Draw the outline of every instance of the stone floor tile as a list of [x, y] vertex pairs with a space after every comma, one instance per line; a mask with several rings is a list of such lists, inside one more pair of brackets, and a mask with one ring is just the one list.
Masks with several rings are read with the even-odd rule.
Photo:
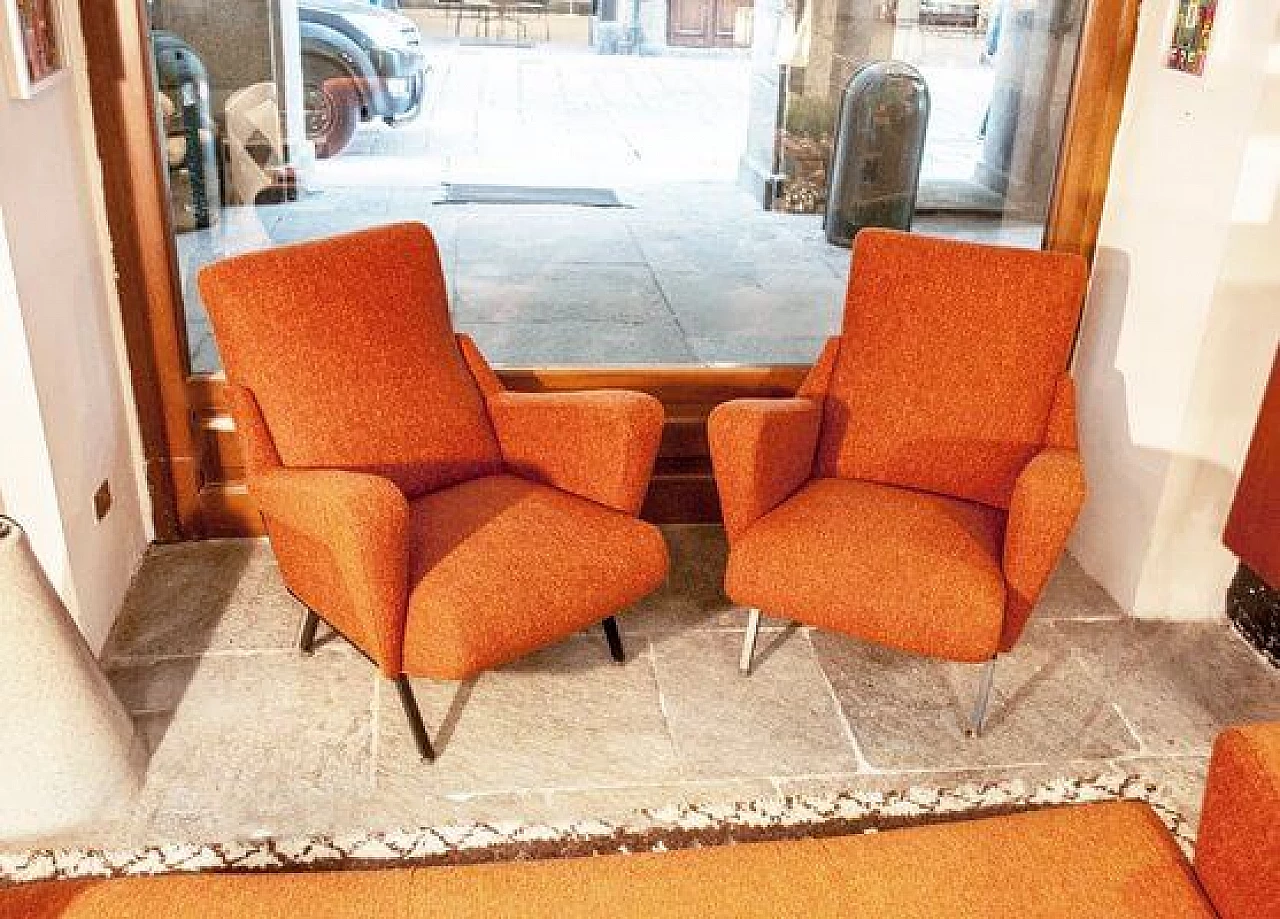
[[520, 265], [643, 264], [644, 259], [620, 213], [602, 214], [596, 211], [551, 216], [529, 209], [510, 210], [496, 205], [498, 210], [461, 218], [457, 232], [457, 252], [459, 265], [478, 264]]
[[374, 672], [363, 658], [349, 651], [329, 651], [309, 657], [291, 653], [206, 656], [199, 659], [182, 658], [110, 670], [109, 675], [146, 740], [151, 754], [138, 806], [146, 834], [170, 837], [198, 826], [205, 835], [196, 838], [238, 838], [255, 833], [315, 832], [344, 825], [371, 790]]
[[1208, 767], [1208, 757], [1188, 756], [1154, 757], [1138, 756], [1120, 758], [1114, 761], [1116, 769], [1149, 777], [1158, 783], [1160, 792], [1181, 814], [1189, 819], [1194, 827], [1199, 825], [1202, 799]]
[[689, 778], [766, 776], [856, 770], [859, 765], [804, 631], [789, 631], [761, 634], [752, 675], [744, 676], [738, 670], [740, 635], [709, 632], [676, 633], [653, 638], [653, 652], [662, 702], [683, 770]]
[[843, 295], [842, 285], [833, 277], [814, 277], [812, 271], [799, 268], [789, 272], [758, 272], [755, 277], [712, 270], [674, 271], [657, 271], [658, 281], [669, 306], [689, 336], [714, 339], [730, 335], [747, 335], [759, 338], [821, 338], [838, 333]]
[[726, 542], [718, 526], [664, 527], [673, 563], [666, 585], [620, 617], [630, 661], [623, 668], [610, 663], [598, 628], [479, 680], [456, 708], [457, 685], [418, 681], [426, 719], [442, 751], [434, 766], [419, 763], [392, 687], [341, 639], [323, 640], [310, 659], [292, 649], [301, 610], [283, 588], [265, 542], [217, 541], [153, 549], [139, 572], [106, 655], [108, 674], [148, 740], [152, 754], [144, 791], [133, 809], [63, 842], [118, 845], [418, 826], [460, 821], [545, 820], [609, 815], [684, 801], [726, 801], [771, 795], [893, 790], [1015, 778], [1033, 782], [1114, 771], [1141, 772], [1165, 785], [1178, 807], [1195, 816], [1212, 734], [1228, 723], [1278, 717], [1279, 675], [1222, 623], [1120, 620], [1106, 595], [1069, 559], [1056, 573], [1041, 608], [1015, 652], [1000, 657], [987, 731], [979, 740], [965, 735], [979, 668], [938, 662], [771, 620], [760, 636], [755, 674], [741, 678], [736, 668], [745, 616], [721, 591]]
[[1064, 557], [1051, 576], [1033, 615], [1039, 619], [1082, 619], [1086, 620], [1123, 618], [1124, 613], [1106, 591], [1083, 570], [1076, 559], [1069, 554]]
[[563, 820], [588, 816], [604, 820], [617, 820], [655, 809], [685, 805], [731, 804], [774, 795], [773, 783], [763, 778], [699, 781], [676, 784], [652, 784], [601, 788], [546, 791], [542, 796], [545, 820]]
[[350, 233], [384, 225], [390, 222], [386, 214], [380, 211], [371, 212], [362, 208], [349, 211], [337, 211], [333, 213], [305, 214], [290, 214], [272, 226], [269, 231], [272, 240], [277, 246], [325, 238], [336, 235]]
[[714, 336], [687, 336], [687, 342], [700, 363], [707, 364], [756, 365], [761, 363], [787, 365], [810, 365], [815, 362], [828, 336], [789, 337], [754, 334], [722, 333]]
[[547, 822], [557, 813], [548, 807], [545, 795], [537, 791], [438, 795], [413, 793], [404, 795], [389, 793], [385, 790], [378, 790], [363, 800], [359, 813], [348, 817], [349, 831], [380, 831], [407, 830], [453, 824], [513, 822], [520, 823]]
[[1094, 778], [1101, 775], [1128, 771], [1125, 767], [1109, 760], [1070, 760], [1048, 764], [1023, 766], [997, 766], [962, 769], [916, 770], [777, 777], [772, 781], [778, 794], [798, 796], [823, 796], [844, 793], [876, 793], [903, 792], [913, 789], [952, 789], [964, 786], [979, 786], [1005, 781], [1019, 781], [1029, 787], [1063, 778]]
[[1175, 621], [1126, 619], [1113, 622], [1059, 622], [1054, 625], [1110, 694], [1142, 743], [1143, 752], [1158, 755], [1207, 753], [1217, 732], [1234, 723], [1280, 720], [1280, 672], [1247, 645], [1225, 621]]
[[1018, 647], [999, 659], [985, 728], [980, 738], [969, 735], [970, 718], [980, 676], [980, 666], [937, 661], [827, 632], [813, 631], [812, 639], [822, 668], [828, 676], [867, 761], [876, 769], [887, 771], [910, 769], [960, 769], [978, 766], [1039, 764], [1072, 760], [1099, 760], [1136, 751], [1138, 746], [1104, 690], [1067, 648], [1043, 627], [1030, 629]]
[[582, 265], [570, 274], [554, 267], [539, 265], [525, 268], [517, 265], [472, 265], [463, 262], [456, 274], [457, 293], [452, 310], [456, 322], [464, 323], [470, 320], [493, 323], [516, 322], [606, 322], [638, 325], [653, 322], [668, 323], [672, 316], [650, 270], [645, 265]]
[[470, 333], [490, 362], [497, 366], [589, 366], [599, 363], [599, 354], [608, 353], [612, 366], [644, 366], [693, 363], [695, 359], [678, 325], [672, 320], [639, 324], [600, 322], [563, 322], [547, 323], [515, 322], [497, 323], [465, 320], [456, 323], [457, 331]]
[[[679, 525], [662, 527], [671, 562], [668, 576], [662, 587], [618, 616], [623, 634], [645, 636], [696, 629], [743, 630], [747, 622], [747, 610], [736, 605], [723, 593], [723, 579], [728, 550], [723, 528], [711, 525]], [[783, 628], [787, 623], [766, 618], [762, 622], [762, 628]]]
[[102, 656], [106, 662], [147, 656], [196, 654], [208, 651], [281, 649], [293, 646], [301, 609], [284, 588], [269, 547], [265, 540], [215, 540], [150, 548], [133, 581]]
[[546, 789], [570, 789], [676, 780], [676, 758], [660, 706], [650, 658], [633, 648], [625, 666], [612, 663], [602, 636], [588, 632], [466, 684], [414, 680], [415, 691], [439, 756], [433, 766], [421, 763], [415, 753], [402, 709], [390, 684], [379, 685], [376, 794], [412, 811], [423, 798]]

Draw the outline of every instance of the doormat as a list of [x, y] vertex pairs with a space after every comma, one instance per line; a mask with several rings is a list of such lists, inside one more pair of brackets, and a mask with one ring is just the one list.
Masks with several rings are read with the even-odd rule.
[[537, 205], [564, 205], [590, 207], [630, 207], [622, 203], [612, 189], [581, 187], [544, 187], [446, 183], [442, 204], [514, 204]]
[[619, 821], [584, 819], [545, 823], [497, 822], [449, 825], [392, 831], [253, 840], [157, 845], [125, 850], [81, 848], [45, 849], [0, 854], [0, 888], [40, 881], [148, 876], [172, 873], [239, 873], [273, 871], [341, 870], [467, 864], [681, 849], [739, 843], [851, 835], [1037, 810], [1056, 806], [1123, 800], [1146, 801], [1189, 856], [1194, 842], [1192, 827], [1156, 780], [1138, 775], [1110, 773], [1091, 778], [1065, 778], [1031, 786], [1020, 779], [968, 784], [948, 789], [918, 788], [900, 792], [843, 792], [824, 795], [769, 797], [733, 804], [682, 804], [643, 810]]

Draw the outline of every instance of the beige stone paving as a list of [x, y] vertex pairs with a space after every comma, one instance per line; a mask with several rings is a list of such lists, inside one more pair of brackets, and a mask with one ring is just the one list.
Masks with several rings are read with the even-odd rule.
[[283, 589], [266, 543], [249, 539], [155, 547], [144, 562], [104, 656], [111, 679], [149, 741], [152, 753], [145, 789], [133, 810], [70, 841], [107, 844], [216, 839], [416, 826], [462, 820], [531, 820], [622, 816], [639, 808], [688, 801], [736, 801], [768, 795], [943, 786], [1010, 778], [1038, 781], [1125, 769], [1155, 776], [1190, 816], [1196, 816], [1211, 734], [1230, 722], [1280, 718], [1280, 676], [1221, 622], [1177, 623], [1127, 620], [1070, 558], [1058, 570], [1023, 644], [1000, 661], [988, 728], [980, 739], [964, 732], [976, 676], [973, 668], [922, 659], [832, 635], [767, 620], [754, 675], [742, 678], [734, 668], [744, 620], [718, 587], [726, 548], [718, 527], [667, 527], [674, 565], [666, 586], [621, 617], [629, 661], [611, 664], [600, 634], [591, 631], [463, 686], [417, 680], [423, 710], [441, 753], [434, 766], [418, 762], [392, 688], [340, 640], [326, 641], [310, 659], [291, 649], [300, 609]]

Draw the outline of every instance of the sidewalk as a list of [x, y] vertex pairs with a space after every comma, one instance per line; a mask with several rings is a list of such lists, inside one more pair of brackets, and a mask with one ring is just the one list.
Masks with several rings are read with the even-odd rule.
[[[819, 217], [764, 212], [750, 195], [731, 185], [707, 183], [618, 189], [620, 199], [633, 207], [607, 209], [548, 206], [438, 204], [436, 189], [396, 190], [374, 195], [367, 189], [333, 189], [289, 206], [231, 211], [217, 229], [180, 238], [194, 372], [215, 372], [221, 367], [193, 279], [197, 266], [226, 255], [401, 220], [419, 220], [433, 227], [450, 284], [452, 310], [458, 329], [472, 333], [492, 362], [506, 366], [804, 363], [814, 360], [824, 338], [837, 331], [850, 253], [826, 242]], [[919, 218], [914, 229], [990, 242], [1038, 243], [1040, 228], [963, 218]]]
[[[598, 55], [582, 49], [478, 47], [449, 42], [431, 43], [432, 85], [422, 118], [402, 127], [366, 126], [349, 152], [319, 164], [312, 190], [295, 204], [228, 209], [217, 227], [178, 238], [186, 292], [193, 371], [216, 372], [221, 365], [193, 280], [199, 266], [227, 255], [400, 220], [424, 221], [438, 235], [457, 328], [472, 333], [491, 360], [500, 366], [808, 363], [839, 325], [849, 252], [826, 244], [819, 217], [769, 213], [735, 183], [747, 125], [750, 61], [743, 55], [644, 57]], [[932, 162], [946, 176], [961, 176], [985, 103], [970, 98], [989, 74], [955, 64], [936, 81], [934, 133], [947, 142]], [[627, 207], [606, 209], [566, 206], [441, 204], [444, 183], [598, 187], [614, 189]], [[987, 241], [1038, 246], [1040, 227], [978, 217], [921, 217], [915, 229]]]

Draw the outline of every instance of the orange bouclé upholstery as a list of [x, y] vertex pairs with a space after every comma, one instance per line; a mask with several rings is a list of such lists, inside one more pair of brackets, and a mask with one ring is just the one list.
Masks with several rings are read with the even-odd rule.
[[254, 395], [248, 388], [229, 383], [226, 388], [233, 418], [242, 445], [246, 471], [249, 477], [281, 466], [281, 461]]
[[1008, 593], [1000, 650], [1009, 651], [1015, 645], [1042, 591], [1063, 553], [1086, 496], [1083, 468], [1079, 455], [1074, 449], [1050, 448], [1040, 453], [1026, 466], [1016, 482], [1007, 519], [1003, 556], [1003, 567]]
[[482, 394], [486, 397], [505, 391], [504, 385], [483, 356], [474, 341], [469, 335], [458, 334], [456, 338], [465, 362]]
[[1202, 884], [1223, 919], [1273, 919], [1280, 914], [1280, 723], [1229, 729], [1218, 736], [1211, 759], [1196, 849], [1195, 865]]
[[824, 399], [839, 355], [840, 337], [828, 338], [817, 360], [797, 391], [797, 396], [814, 399]]
[[388, 676], [399, 674], [407, 595], [409, 502], [391, 480], [375, 475], [334, 470], [278, 469], [250, 478], [250, 488], [271, 533], [284, 579], [311, 608], [324, 611], [330, 622], [375, 659]]
[[880, 230], [859, 232], [855, 245], [839, 355], [827, 393], [817, 475], [861, 479], [931, 491], [1007, 508], [1018, 474], [1043, 445], [1047, 419], [1070, 354], [1088, 271], [1079, 256], [980, 245]]
[[200, 275], [200, 288], [214, 327], [230, 380], [252, 390], [284, 466], [342, 468], [385, 475], [411, 497], [502, 468], [501, 454], [477, 386], [464, 361], [450, 327], [446, 290], [434, 241], [425, 226], [405, 224], [248, 254], [205, 268]]
[[985, 246], [880, 230], [863, 230], [856, 239], [842, 335], [829, 341], [794, 399], [728, 402], [713, 412], [709, 429], [714, 469], [731, 546], [725, 589], [735, 601], [766, 612], [931, 656], [976, 663], [1014, 646], [1065, 546], [1084, 497], [1084, 476], [1076, 448], [1075, 393], [1066, 367], [1083, 297], [1085, 264], [1074, 256]]
[[411, 675], [461, 680], [482, 670], [515, 658], [590, 625], [647, 595], [664, 581], [668, 563], [665, 544], [658, 529], [594, 502], [516, 476], [506, 475], [474, 480], [413, 501], [411, 510], [410, 579], [414, 584], [406, 632], [405, 671]]
[[663, 430], [664, 410], [657, 398], [638, 392], [598, 391], [567, 393], [495, 393], [487, 402], [507, 467], [512, 471], [628, 514], [637, 514], [644, 499]]
[[809, 482], [792, 498], [751, 527], [730, 552], [725, 589], [735, 601], [764, 609], [772, 614], [910, 650], [960, 661], [988, 660], [998, 648], [1005, 604], [1005, 590], [998, 560], [1004, 514], [981, 505], [878, 484], [834, 479], [820, 479]]
[[561, 393], [508, 393], [469, 336], [459, 335], [459, 344], [469, 369], [486, 398], [486, 405], [496, 430], [505, 463], [510, 470], [631, 515], [638, 513], [645, 496], [662, 435], [664, 412], [660, 402], [647, 394], [623, 391], [604, 391]]
[[233, 414], [244, 445], [249, 489], [263, 517], [286, 584], [301, 600], [376, 661], [385, 676], [469, 677], [600, 622], [660, 585], [668, 559], [660, 532], [635, 518], [646, 491], [663, 424], [661, 403], [641, 393], [605, 392], [547, 395], [508, 394], [470, 339], [450, 328], [445, 284], [434, 241], [425, 226], [402, 224], [230, 259], [201, 272], [201, 286], [226, 363]]
[[733, 542], [753, 523], [793, 494], [811, 475], [821, 416], [821, 403], [808, 398], [738, 400], [716, 406], [708, 419], [708, 434], [715, 478], [719, 492], [724, 523], [729, 540]]
[[1059, 381], [1049, 415], [1044, 442], [1044, 446], [1078, 450], [1078, 439], [1075, 384], [1071, 377], [1064, 374]]

